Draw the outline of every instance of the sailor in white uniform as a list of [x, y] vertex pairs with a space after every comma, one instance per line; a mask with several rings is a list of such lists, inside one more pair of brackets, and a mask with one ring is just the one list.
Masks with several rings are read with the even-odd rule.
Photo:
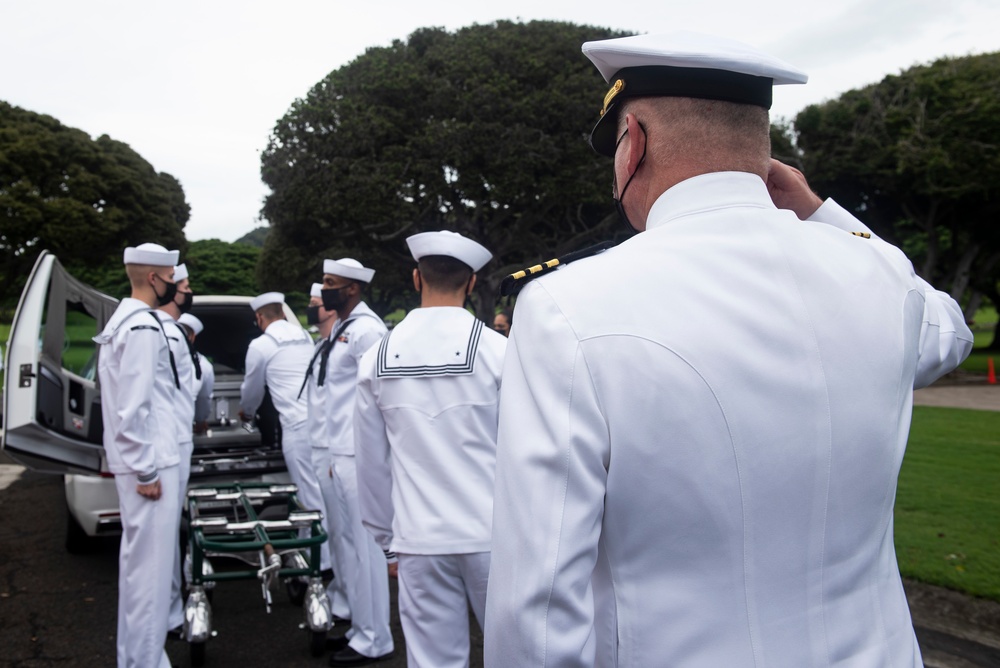
[[414, 286], [421, 296], [421, 308], [412, 311], [375, 347], [366, 352], [359, 367], [355, 425], [355, 442], [362, 521], [383, 548], [397, 552], [399, 567], [399, 613], [406, 640], [407, 664], [410, 668], [460, 668], [469, 666], [469, 603], [482, 629], [489, 567], [498, 408], [506, 338], [483, 323], [463, 307], [481, 269], [493, 256], [483, 245], [451, 231], [413, 234], [406, 242], [418, 266], [413, 272]]
[[214, 390], [215, 375], [213, 363], [196, 349], [196, 339], [204, 329], [204, 324], [200, 319], [190, 313], [183, 313], [177, 321], [185, 328], [195, 367], [194, 393], [195, 397], [194, 433], [199, 434], [207, 431], [207, 423], [211, 409], [211, 400]]
[[841, 208], [812, 194], [801, 174], [770, 159], [768, 109], [772, 83], [805, 82], [800, 71], [745, 44], [680, 32], [586, 43], [583, 48], [612, 85], [590, 143], [614, 160], [615, 194], [631, 226], [642, 232], [609, 251], [544, 275], [520, 292], [504, 369], [497, 458], [493, 547], [485, 630], [485, 666], [597, 666], [922, 666], [894, 554], [892, 522], [895, 487], [910, 424], [913, 391], [956, 367], [970, 351], [973, 339], [956, 302], [918, 277], [908, 259]]
[[[334, 533], [331, 548], [334, 553], [333, 560], [346, 586], [352, 625], [346, 634], [332, 643], [331, 665], [362, 665], [379, 660], [391, 654], [394, 648], [389, 621], [390, 611], [387, 557], [362, 525], [358, 497], [353, 420], [358, 364], [363, 354], [382, 339], [387, 330], [381, 319], [362, 300], [362, 285], [370, 283], [375, 272], [351, 257], [338, 260], [324, 260], [322, 297], [324, 309], [337, 312], [337, 321], [333, 324], [327, 363], [316, 368], [316, 387], [326, 391], [327, 441], [330, 449], [334, 503], [327, 506]], [[321, 383], [318, 375], [325, 372]]]
[[179, 254], [156, 244], [147, 243], [125, 249], [124, 261], [132, 289], [130, 298], [123, 299], [101, 333], [93, 339], [100, 345], [97, 372], [102, 391], [102, 416], [104, 427], [104, 446], [109, 469], [114, 475], [120, 506], [123, 533], [120, 546], [117, 642], [117, 665], [121, 668], [171, 667], [164, 646], [179, 524], [178, 435], [174, 415], [180, 383], [164, 329], [151, 307], [172, 302], [177, 288], [172, 277]]
[[345, 580], [339, 572], [330, 542], [343, 538], [343, 529], [335, 524], [340, 514], [326, 509], [336, 507], [336, 492], [334, 486], [325, 401], [328, 393], [316, 384], [320, 373], [325, 377], [331, 343], [332, 328], [337, 318], [337, 311], [327, 311], [322, 304], [322, 283], [315, 283], [311, 285], [309, 306], [306, 311], [307, 324], [317, 328], [319, 336], [314, 345], [314, 353], [302, 384], [308, 398], [308, 424], [313, 466], [324, 501], [323, 525], [330, 539], [322, 547], [322, 570], [331, 570], [334, 576], [328, 583], [327, 593], [333, 615], [341, 620], [350, 620], [350, 615]]
[[[175, 409], [173, 414], [176, 422], [179, 457], [178, 478], [178, 508], [182, 514], [190, 470], [191, 459], [193, 452], [193, 428], [195, 412], [195, 387], [196, 377], [193, 353], [188, 344], [186, 332], [177, 321], [181, 314], [190, 310], [193, 294], [190, 288], [189, 275], [185, 263], [174, 267], [174, 280], [177, 287], [174, 299], [158, 307], [155, 313], [162, 322], [176, 366], [180, 385], [179, 391], [175, 393]], [[183, 615], [181, 555], [179, 541], [175, 541], [175, 564], [171, 588], [171, 598], [167, 629], [178, 634], [183, 624]]]
[[[241, 387], [240, 418], [245, 422], [251, 422], [268, 389], [279, 418], [283, 456], [292, 481], [298, 488], [297, 498], [304, 509], [323, 510], [323, 500], [312, 465], [311, 448], [307, 426], [307, 405], [305, 397], [299, 395], [303, 373], [309, 363], [312, 352], [312, 339], [298, 323], [291, 323], [286, 319], [283, 308], [284, 295], [275, 291], [256, 296], [250, 304], [255, 313], [256, 321], [263, 334], [250, 342], [246, 355], [245, 374]], [[302, 528], [299, 533], [304, 537], [309, 535], [309, 528]]]

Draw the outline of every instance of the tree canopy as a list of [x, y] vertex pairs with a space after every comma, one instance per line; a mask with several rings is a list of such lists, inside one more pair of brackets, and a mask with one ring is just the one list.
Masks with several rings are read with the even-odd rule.
[[1000, 53], [943, 59], [927, 65], [917, 66], [862, 89], [849, 91], [833, 101], [808, 107], [797, 115], [794, 125], [805, 168], [813, 187], [834, 197], [879, 232], [902, 246], [924, 278], [938, 285], [948, 286], [953, 297], [962, 300], [972, 280], [1000, 306], [997, 290], [1000, 231], [995, 222], [1000, 211]]
[[95, 140], [82, 131], [62, 125], [57, 119], [0, 102], [0, 305], [15, 302], [40, 251], [45, 248], [55, 253], [67, 268], [89, 282], [108, 289], [105, 279], [112, 280], [106, 270], [112, 262], [118, 271], [113, 284], [121, 282], [121, 253], [126, 246], [152, 240], [171, 248], [185, 249], [183, 228], [189, 217], [189, 208], [179, 181], [167, 173], [159, 173], [129, 146], [104, 135]]
[[262, 158], [262, 179], [271, 189], [261, 213], [271, 224], [258, 268], [259, 283], [268, 289], [304, 289], [319, 276], [322, 258], [353, 256], [378, 270], [370, 297], [382, 313], [402, 305], [413, 305], [408, 275], [414, 264], [403, 241], [407, 235], [446, 228], [467, 234], [492, 250], [495, 259], [480, 272], [475, 304], [481, 318], [493, 311], [497, 286], [504, 275], [529, 264], [611, 237], [614, 232], [610, 163], [592, 151], [586, 139], [598, 115], [607, 84], [579, 50], [583, 41], [621, 36], [609, 30], [558, 22], [500, 22], [448, 32], [439, 28], [422, 29], [387, 47], [373, 48], [320, 81], [277, 122]]

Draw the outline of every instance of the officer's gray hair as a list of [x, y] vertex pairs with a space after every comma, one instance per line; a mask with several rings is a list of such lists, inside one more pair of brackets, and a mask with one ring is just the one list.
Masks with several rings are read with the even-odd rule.
[[680, 160], [704, 165], [707, 171], [743, 171], [767, 174], [770, 155], [770, 125], [768, 111], [758, 106], [714, 100], [672, 97], [629, 99], [619, 114], [619, 136], [625, 129], [625, 115], [630, 112], [635, 114], [640, 123], [645, 127], [649, 143], [646, 158], [662, 165]]

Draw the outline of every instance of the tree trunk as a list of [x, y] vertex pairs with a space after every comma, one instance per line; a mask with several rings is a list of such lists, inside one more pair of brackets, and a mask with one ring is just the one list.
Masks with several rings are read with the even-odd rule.
[[980, 244], [974, 243], [968, 246], [962, 254], [958, 261], [951, 284], [950, 296], [960, 303], [966, 292], [969, 286], [971, 273], [971, 268], [974, 261], [977, 257], [981, 248]]

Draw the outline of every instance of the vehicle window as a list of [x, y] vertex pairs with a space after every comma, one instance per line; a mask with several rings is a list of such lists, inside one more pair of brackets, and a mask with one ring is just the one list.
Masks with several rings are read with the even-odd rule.
[[82, 305], [68, 302], [67, 307], [65, 329], [65, 336], [61, 361], [61, 366], [75, 374], [90, 380], [94, 379], [96, 352], [96, 344], [92, 339], [97, 333], [97, 323], [94, 317], [83, 311]]
[[195, 305], [191, 311], [204, 323], [204, 330], [196, 339], [196, 349], [212, 361], [216, 375], [244, 374], [245, 370], [245, 358], [249, 342], [261, 334], [254, 322], [252, 310], [245, 304], [224, 305], [220, 304]]

